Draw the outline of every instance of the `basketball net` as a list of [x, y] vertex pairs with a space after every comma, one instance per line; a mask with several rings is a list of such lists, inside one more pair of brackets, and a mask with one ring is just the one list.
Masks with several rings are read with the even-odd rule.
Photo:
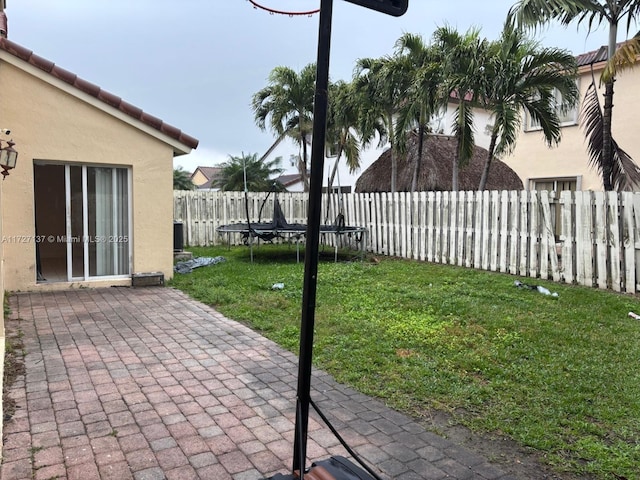
[[271, 14], [287, 15], [291, 17], [298, 16], [311, 16], [315, 14], [320, 12], [320, 8], [304, 11], [291, 11], [275, 9], [267, 6], [263, 5], [256, 0], [247, 0], [252, 4], [255, 9], [260, 9], [268, 12]]

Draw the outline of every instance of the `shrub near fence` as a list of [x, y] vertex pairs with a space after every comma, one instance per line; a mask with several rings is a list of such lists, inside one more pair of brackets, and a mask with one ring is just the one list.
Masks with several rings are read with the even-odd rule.
[[[323, 195], [323, 221], [331, 224], [341, 212], [347, 225], [367, 227], [365, 250], [372, 253], [502, 272], [525, 277], [539, 278], [634, 293], [638, 290], [637, 266], [640, 260], [640, 194], [627, 192], [562, 192], [558, 195], [544, 191], [465, 191], [457, 192], [379, 193]], [[174, 196], [174, 219], [183, 222], [185, 243], [192, 246], [220, 245], [225, 243], [240, 244], [240, 235], [228, 239], [218, 234], [215, 229], [220, 225], [247, 222], [245, 197], [243, 192], [199, 192], [175, 191]], [[289, 222], [305, 223], [308, 201], [305, 193], [292, 192], [277, 194], [284, 214]], [[248, 193], [249, 219], [254, 222], [272, 219], [274, 197], [265, 193]], [[337, 241], [328, 237], [327, 243]]]

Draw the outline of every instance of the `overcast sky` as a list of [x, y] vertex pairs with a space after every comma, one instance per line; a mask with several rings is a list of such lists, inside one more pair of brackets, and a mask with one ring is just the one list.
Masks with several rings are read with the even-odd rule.
[[[252, 95], [266, 85], [269, 72], [281, 64], [297, 70], [316, 60], [318, 17], [294, 17], [275, 15], [256, 9], [245, 0], [7, 0], [9, 38], [45, 58], [116, 95], [198, 139], [200, 144], [193, 154], [177, 158], [173, 163], [191, 171], [198, 165], [214, 165], [241, 153], [264, 153], [274, 140], [272, 132], [262, 132], [256, 127], [250, 105]], [[427, 40], [438, 26], [450, 25], [462, 32], [473, 26], [480, 28], [483, 35], [490, 40], [497, 39], [506, 15], [514, 0], [410, 0], [408, 14], [399, 18], [390, 17], [341, 0], [334, 0], [333, 27], [330, 76], [332, 80], [350, 79], [356, 59], [392, 54], [394, 42], [405, 32], [420, 34]], [[545, 45], [565, 48], [576, 54], [595, 49], [607, 41], [606, 29], [601, 29], [588, 36], [585, 29], [572, 26], [567, 29], [557, 27], [538, 32], [536, 37]], [[319, 0], [259, 0], [263, 5], [304, 11], [319, 7]]]

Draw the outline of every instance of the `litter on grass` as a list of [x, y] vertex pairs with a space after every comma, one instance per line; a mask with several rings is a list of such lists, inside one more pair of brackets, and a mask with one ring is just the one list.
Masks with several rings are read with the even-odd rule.
[[637, 320], [640, 320], [640, 315], [637, 314], [633, 312], [629, 312], [628, 315], [630, 317]]
[[524, 283], [517, 280], [515, 282], [514, 280], [514, 285], [518, 288], [528, 289], [531, 290], [535, 290], [544, 295], [546, 295], [554, 297], [558, 297], [558, 296], [557, 292], [551, 292], [546, 288], [540, 285], [529, 285]]
[[218, 256], [216, 257], [199, 257], [184, 261], [179, 262], [174, 265], [174, 272], [182, 274], [187, 274], [192, 272], [196, 268], [217, 264], [226, 261], [226, 257]]
[[272, 285], [271, 289], [274, 290], [283, 290], [285, 286], [284, 283], [276, 283]]

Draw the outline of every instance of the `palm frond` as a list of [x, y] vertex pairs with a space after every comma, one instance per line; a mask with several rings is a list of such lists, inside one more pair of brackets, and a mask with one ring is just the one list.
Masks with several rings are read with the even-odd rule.
[[456, 110], [454, 116], [455, 121], [454, 126], [454, 134], [458, 140], [458, 161], [460, 165], [466, 165], [473, 154], [474, 143], [473, 116], [473, 110], [467, 102], [461, 101]]
[[600, 79], [601, 85], [616, 77], [618, 74], [631, 69], [638, 65], [638, 59], [640, 55], [640, 37], [634, 37], [621, 45], [616, 51], [613, 57], [609, 59], [606, 66], [601, 75]]
[[353, 135], [350, 135], [345, 138], [343, 145], [343, 152], [345, 156], [347, 165], [351, 174], [355, 173], [360, 167], [360, 156], [361, 148], [360, 143], [357, 137]]
[[249, 191], [270, 191], [274, 189], [282, 189], [282, 187], [274, 183], [274, 178], [282, 174], [283, 170], [281, 167], [282, 157], [277, 157], [271, 161], [265, 162], [260, 159], [256, 153], [252, 154], [244, 154], [241, 156], [229, 156], [227, 161], [221, 165], [222, 169], [219, 176], [214, 183], [215, 186], [225, 191], [242, 191], [245, 187], [245, 177], [246, 179], [246, 186]]
[[[256, 123], [261, 130], [266, 130], [267, 126], [280, 137], [285, 134], [302, 145], [306, 134], [310, 132], [311, 128], [315, 90], [315, 64], [308, 64], [299, 73], [288, 67], [280, 66], [273, 68], [268, 77], [268, 85], [253, 95], [252, 100], [252, 107]], [[306, 177], [307, 167], [305, 154], [300, 167], [302, 177]]]
[[594, 81], [591, 82], [585, 93], [580, 114], [580, 122], [583, 126], [587, 142], [587, 149], [590, 165], [602, 176], [603, 172], [602, 157], [603, 135], [603, 116], [601, 107], [597, 92], [596, 86]]
[[173, 190], [191, 190], [195, 189], [195, 185], [191, 180], [191, 174], [186, 171], [180, 166], [173, 170]]
[[[603, 177], [604, 173], [603, 148], [603, 114], [594, 78], [585, 93], [580, 118], [587, 140], [587, 150], [589, 158], [589, 164]], [[640, 169], [628, 153], [619, 146], [613, 137], [611, 141], [612, 156], [611, 175], [610, 182], [615, 190], [632, 190], [640, 187]]]
[[509, 16], [518, 25], [532, 28], [536, 28], [547, 25], [553, 21], [557, 21], [564, 25], [568, 25], [577, 19], [578, 22], [588, 21], [589, 31], [594, 28], [594, 23], [598, 24], [604, 20], [607, 12], [605, 7], [596, 0], [520, 0], [509, 10]]
[[553, 98], [550, 92], [539, 90], [540, 96], [533, 99], [528, 102], [524, 106], [532, 121], [538, 124], [542, 130], [544, 138], [548, 146], [552, 146], [557, 145], [561, 138], [560, 121], [555, 111], [554, 102]]
[[494, 108], [495, 124], [497, 127], [500, 139], [497, 145], [494, 153], [498, 156], [511, 153], [515, 146], [520, 129], [522, 116], [517, 104], [506, 103], [498, 105]]
[[630, 0], [627, 4], [625, 8], [622, 13], [622, 17], [626, 15], [627, 20], [626, 30], [628, 34], [640, 16], [640, 2], [634, 0]]
[[614, 177], [617, 181], [613, 183], [615, 189], [619, 191], [634, 191], [640, 188], [640, 169], [628, 153], [620, 148], [615, 140], [612, 139], [612, 146], [614, 161]]

